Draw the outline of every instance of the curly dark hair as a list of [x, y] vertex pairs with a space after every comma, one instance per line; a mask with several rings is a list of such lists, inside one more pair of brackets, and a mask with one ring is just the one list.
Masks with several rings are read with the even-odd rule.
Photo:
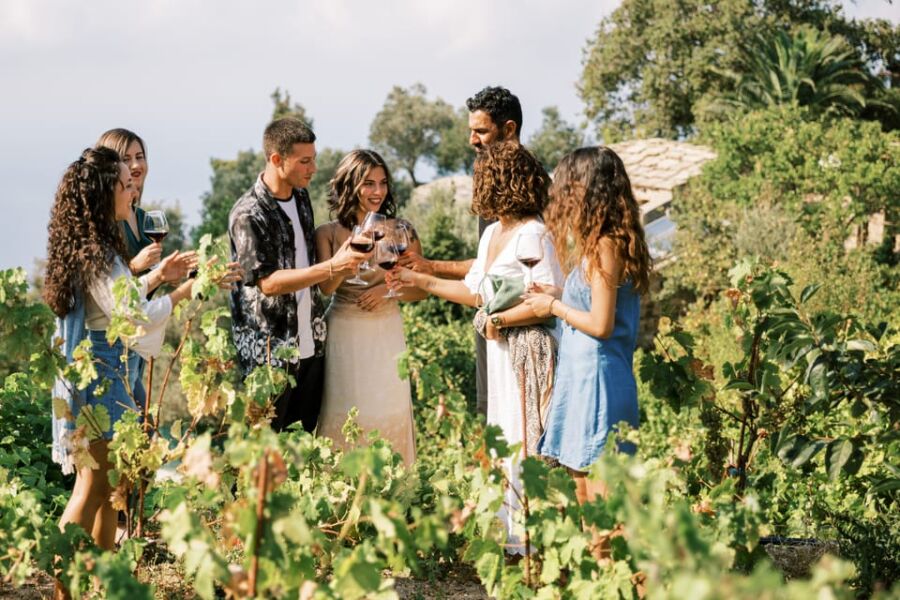
[[350, 230], [358, 224], [356, 214], [359, 197], [359, 191], [369, 171], [377, 166], [383, 168], [387, 179], [388, 192], [381, 205], [378, 212], [392, 219], [396, 214], [396, 203], [392, 193], [393, 184], [389, 168], [383, 158], [376, 151], [360, 149], [351, 152], [344, 156], [340, 162], [330, 183], [330, 192], [328, 200], [328, 205], [331, 215], [336, 218], [341, 225]]
[[611, 149], [602, 146], [575, 150], [562, 159], [555, 170], [550, 192], [551, 201], [544, 214], [547, 227], [554, 239], [559, 257], [566, 271], [570, 270], [581, 257], [586, 259], [588, 273], [600, 270], [601, 244], [604, 239], [612, 242], [624, 263], [624, 279], [630, 279], [636, 291], [642, 294], [648, 291], [651, 266], [650, 253], [645, 240], [640, 211], [634, 196], [630, 181], [621, 158]]
[[85, 149], [78, 160], [69, 165], [59, 184], [52, 209], [49, 227], [48, 252], [43, 298], [56, 315], [63, 317], [73, 308], [76, 292], [84, 289], [99, 277], [109, 272], [116, 255], [125, 257], [126, 249], [115, 215], [115, 200], [116, 186], [121, 185], [120, 157], [114, 150], [105, 147]]
[[502, 127], [505, 122], [512, 120], [516, 125], [516, 136], [521, 134], [523, 118], [521, 105], [518, 98], [505, 88], [487, 86], [472, 97], [466, 100], [467, 109], [471, 112], [481, 110], [487, 113], [495, 125]]
[[550, 178], [538, 159], [527, 149], [516, 141], [507, 141], [489, 145], [477, 158], [474, 166], [472, 212], [487, 220], [496, 219], [502, 216], [522, 219], [541, 215], [549, 200], [548, 192]]

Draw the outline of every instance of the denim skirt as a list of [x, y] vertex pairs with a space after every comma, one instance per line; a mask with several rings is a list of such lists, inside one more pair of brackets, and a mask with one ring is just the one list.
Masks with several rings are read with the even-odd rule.
[[[104, 439], [111, 439], [113, 435], [113, 425], [120, 420], [127, 410], [140, 412], [135, 399], [139, 399], [143, 403], [143, 388], [140, 384], [141, 358], [136, 352], [129, 350], [123, 361], [124, 346], [120, 339], [111, 345], [106, 341], [106, 331], [90, 330], [87, 335], [92, 344], [92, 352], [98, 377], [90, 383], [86, 390], [86, 404], [94, 407], [102, 405], [109, 412], [110, 426], [103, 434]], [[101, 385], [105, 386], [105, 391]]]

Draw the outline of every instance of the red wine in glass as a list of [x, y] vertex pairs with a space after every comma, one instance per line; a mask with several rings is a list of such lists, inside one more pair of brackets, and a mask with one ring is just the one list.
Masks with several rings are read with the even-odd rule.
[[350, 245], [352, 248], [358, 252], [365, 253], [371, 252], [374, 248], [374, 242], [371, 238], [357, 237], [351, 240]]
[[386, 271], [388, 271], [392, 269], [396, 266], [398, 261], [397, 262], [396, 258], [392, 260], [385, 260], [378, 263], [379, 267], [380, 267]]
[[148, 230], [143, 231], [147, 237], [151, 239], [156, 243], [162, 243], [162, 242], [168, 234], [168, 231]]
[[386, 233], [382, 230], [374, 230], [371, 232], [375, 241], [378, 241], [384, 238], [385, 234]]
[[535, 266], [540, 262], [541, 258], [530, 257], [526, 258], [518, 258], [519, 262], [524, 266], [531, 269]]

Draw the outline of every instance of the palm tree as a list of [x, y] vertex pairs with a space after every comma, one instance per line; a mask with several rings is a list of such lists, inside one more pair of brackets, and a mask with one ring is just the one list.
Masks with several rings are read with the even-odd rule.
[[753, 44], [743, 58], [738, 71], [719, 71], [723, 75], [734, 83], [734, 91], [720, 94], [717, 104], [720, 109], [757, 109], [786, 104], [793, 104], [808, 107], [813, 114], [834, 113], [849, 115], [856, 115], [868, 104], [863, 92], [868, 84], [882, 85], [868, 71], [855, 49], [840, 35], [833, 36], [806, 26], [797, 29], [793, 35], [781, 30], [774, 33], [757, 35]]

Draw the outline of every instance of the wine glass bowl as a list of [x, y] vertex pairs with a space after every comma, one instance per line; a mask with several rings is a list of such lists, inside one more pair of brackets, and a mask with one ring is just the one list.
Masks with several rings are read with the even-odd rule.
[[529, 272], [529, 280], [526, 284], [526, 289], [533, 281], [533, 267], [537, 265], [543, 258], [543, 235], [538, 233], [530, 233], [521, 233], [517, 238], [515, 252], [516, 258], [522, 265], [528, 268]]
[[[358, 252], [365, 253], [371, 252], [375, 246], [375, 241], [371, 230], [364, 230], [363, 227], [358, 225], [353, 228], [350, 239], [350, 246]], [[360, 270], [363, 268], [361, 263], [354, 277], [346, 281], [346, 283], [356, 285], [367, 285], [368, 282], [360, 277]]]
[[164, 211], [158, 210], [151, 210], [144, 213], [143, 233], [155, 243], [161, 243], [169, 233], [169, 225]]
[[[362, 232], [366, 232], [369, 237], [375, 242], [383, 239], [386, 233], [386, 224], [387, 218], [382, 214], [370, 211], [366, 215], [362, 222], [358, 226]], [[365, 271], [372, 270], [368, 260], [364, 260], [360, 265], [360, 270]]]
[[[386, 271], [390, 271], [396, 267], [398, 263], [400, 254], [398, 251], [398, 244], [391, 236], [376, 243], [375, 254], [375, 259], [379, 267]], [[383, 298], [398, 298], [399, 296], [392, 287]]]

